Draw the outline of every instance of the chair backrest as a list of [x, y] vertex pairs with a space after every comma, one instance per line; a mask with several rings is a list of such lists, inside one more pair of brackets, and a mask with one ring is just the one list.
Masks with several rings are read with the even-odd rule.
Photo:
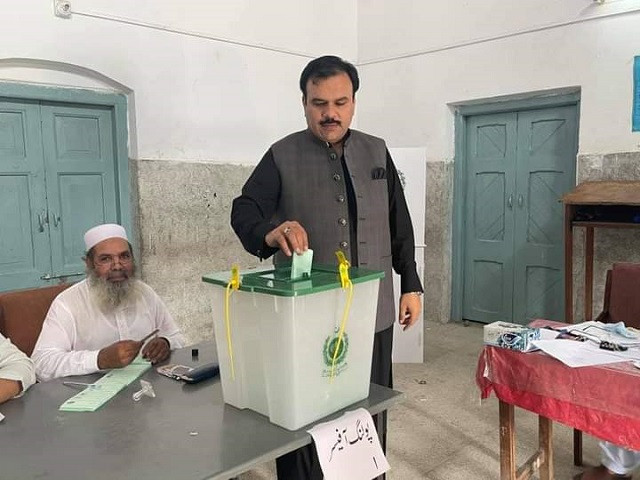
[[61, 284], [59, 285], [0, 293], [0, 332], [6, 337], [10, 338], [13, 344], [29, 356], [31, 355], [41, 331], [44, 320], [51, 304], [58, 294], [70, 286], [70, 284]]
[[636, 263], [614, 263], [612, 270], [607, 271], [607, 281], [605, 287], [605, 295], [602, 315], [598, 316], [598, 320], [608, 323], [624, 322], [626, 326], [630, 326], [640, 328], [640, 264]]

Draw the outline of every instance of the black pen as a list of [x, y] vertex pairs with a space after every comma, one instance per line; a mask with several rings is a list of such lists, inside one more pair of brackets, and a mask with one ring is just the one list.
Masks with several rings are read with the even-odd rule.
[[158, 333], [159, 331], [159, 329], [156, 329], [150, 333], [140, 340], [141, 343], [143, 343], [154, 335]]

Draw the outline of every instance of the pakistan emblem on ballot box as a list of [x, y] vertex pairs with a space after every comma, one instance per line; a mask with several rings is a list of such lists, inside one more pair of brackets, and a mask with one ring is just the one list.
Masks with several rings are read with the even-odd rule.
[[343, 333], [339, 346], [338, 347], [339, 330], [337, 327], [333, 334], [327, 337], [323, 346], [323, 357], [325, 368], [322, 373], [323, 378], [331, 376], [331, 372], [334, 360], [334, 356], [337, 347], [338, 351], [335, 360], [335, 366], [334, 375], [337, 376], [347, 368], [347, 364], [346, 360], [349, 346], [349, 339], [346, 332]]

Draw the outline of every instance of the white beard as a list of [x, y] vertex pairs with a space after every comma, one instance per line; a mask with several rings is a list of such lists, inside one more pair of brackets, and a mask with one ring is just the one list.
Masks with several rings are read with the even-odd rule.
[[94, 270], [88, 270], [87, 277], [90, 294], [101, 310], [108, 311], [128, 302], [135, 302], [141, 294], [140, 281], [134, 278], [129, 278], [121, 282], [111, 282], [98, 276]]

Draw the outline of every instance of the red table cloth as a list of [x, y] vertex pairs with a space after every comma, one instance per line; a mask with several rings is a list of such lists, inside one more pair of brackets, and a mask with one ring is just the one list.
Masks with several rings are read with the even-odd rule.
[[482, 398], [487, 398], [493, 390], [500, 400], [538, 414], [560, 423], [576, 428], [594, 436], [634, 450], [640, 450], [640, 371], [629, 362], [612, 364], [604, 366], [572, 368], [541, 352], [524, 353], [486, 345], [479, 358], [476, 374], [476, 381], [481, 391]]

